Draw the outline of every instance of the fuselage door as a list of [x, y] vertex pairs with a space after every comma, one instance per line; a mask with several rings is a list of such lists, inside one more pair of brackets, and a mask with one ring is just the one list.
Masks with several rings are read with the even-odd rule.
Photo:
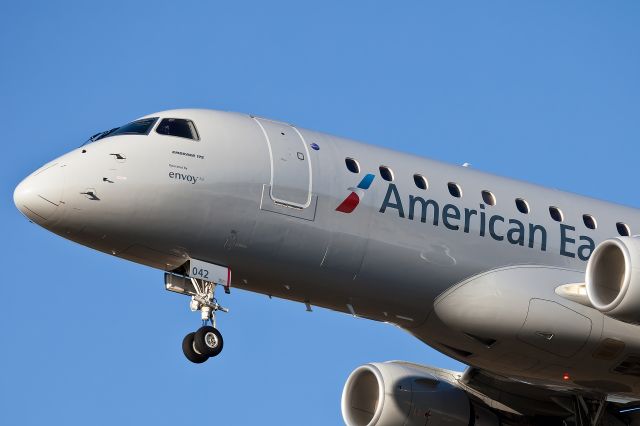
[[270, 197], [276, 203], [299, 208], [306, 208], [311, 204], [312, 194], [312, 188], [311, 165], [307, 146], [302, 136], [295, 127], [287, 124], [259, 118], [254, 118], [263, 130], [269, 149], [271, 165]]

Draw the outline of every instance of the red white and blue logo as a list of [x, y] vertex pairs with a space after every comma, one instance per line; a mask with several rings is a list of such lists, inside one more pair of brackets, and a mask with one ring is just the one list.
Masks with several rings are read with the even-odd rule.
[[344, 200], [335, 210], [344, 213], [350, 213], [354, 211], [361, 201], [365, 191], [370, 187], [375, 177], [373, 174], [367, 174], [355, 188], [347, 188], [352, 192]]

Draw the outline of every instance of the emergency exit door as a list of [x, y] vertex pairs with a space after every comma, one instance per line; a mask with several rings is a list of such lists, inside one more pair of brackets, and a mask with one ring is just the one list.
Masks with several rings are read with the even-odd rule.
[[254, 118], [263, 130], [269, 149], [271, 164], [270, 198], [276, 203], [298, 208], [305, 208], [310, 205], [312, 197], [311, 187], [312, 183], [311, 174], [311, 167], [307, 145], [299, 132], [291, 125], [259, 118]]

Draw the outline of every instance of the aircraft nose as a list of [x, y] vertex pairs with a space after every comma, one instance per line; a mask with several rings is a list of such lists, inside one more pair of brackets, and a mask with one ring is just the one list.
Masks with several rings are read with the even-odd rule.
[[19, 210], [28, 218], [35, 223], [42, 224], [53, 219], [63, 203], [64, 173], [64, 168], [57, 164], [46, 166], [30, 175], [17, 185], [14, 191], [14, 203]]

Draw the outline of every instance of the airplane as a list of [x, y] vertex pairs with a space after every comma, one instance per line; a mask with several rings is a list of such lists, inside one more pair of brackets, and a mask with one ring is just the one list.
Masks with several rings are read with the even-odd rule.
[[216, 288], [230, 294], [232, 287], [320, 307], [401, 327], [424, 343], [468, 366], [462, 373], [402, 361], [374, 362], [357, 367], [346, 380], [341, 399], [342, 418], [347, 426], [426, 425], [637, 425], [636, 411], [640, 410], [640, 239], [632, 234], [640, 229], [640, 213], [635, 209], [489, 174], [469, 167], [453, 165], [341, 138], [253, 115], [200, 109], [177, 109], [146, 115], [127, 124], [93, 135], [86, 143], [39, 168], [20, 183], [14, 191], [14, 203], [28, 220], [62, 237], [102, 252], [163, 271], [165, 289], [188, 296], [191, 309], [199, 313], [203, 326], [185, 336], [181, 347], [188, 361], [201, 363], [220, 354], [224, 341], [215, 321], [217, 312], [228, 310], [217, 302]]

